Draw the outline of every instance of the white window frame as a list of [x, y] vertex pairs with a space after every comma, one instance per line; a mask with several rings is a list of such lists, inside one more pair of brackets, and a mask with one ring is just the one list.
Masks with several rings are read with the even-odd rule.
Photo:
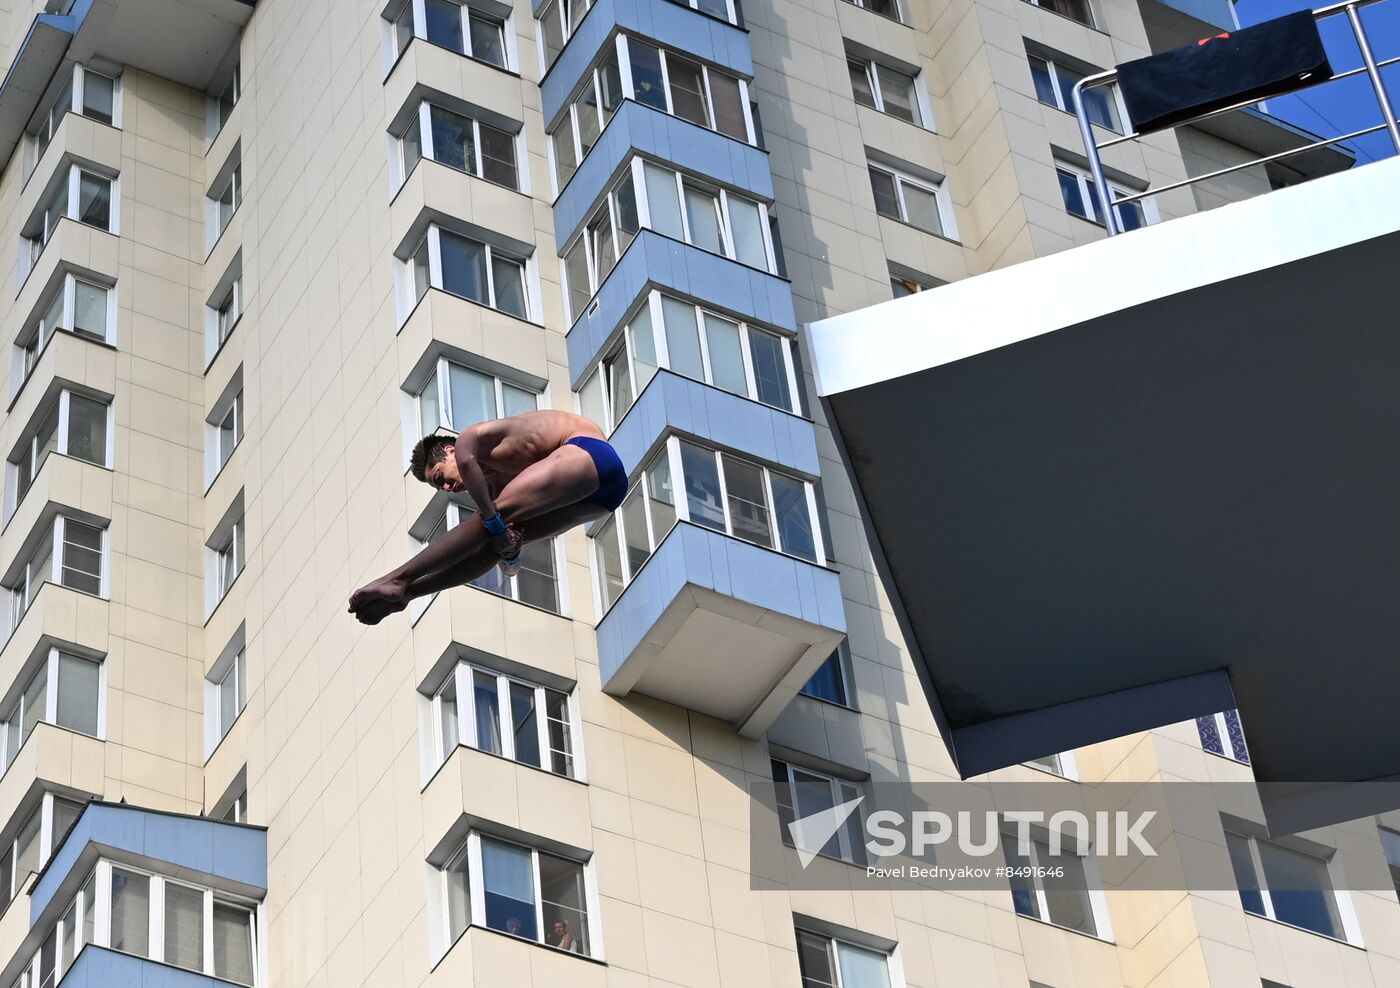
[[[1073, 931], [1110, 943], [1114, 942], [1113, 928], [1097, 860], [1091, 843], [1072, 831], [1060, 831], [1058, 837], [1039, 828], [1031, 827], [1028, 834], [1029, 839], [1024, 846], [1024, 857], [1028, 859], [1033, 872], [1054, 867], [1053, 859], [1048, 863], [1042, 863], [1038, 846], [1043, 841], [1053, 848], [1058, 840], [1062, 856], [1072, 854], [1079, 858], [1085, 877], [1087, 895], [1096, 931], [1091, 935], [1078, 930]], [[1036, 898], [1038, 916], [1030, 916], [1017, 911], [1016, 915], [1060, 929], [1072, 929], [1055, 922], [1051, 917], [1049, 902], [1042, 879], [1033, 874], [1020, 879], [1029, 885]], [[1000, 841], [1015, 843], [1019, 854], [1023, 847], [1016, 834], [1003, 831], [1000, 835]]]
[[[206, 467], [206, 490], [222, 472], [233, 453], [241, 443], [245, 433], [244, 416], [244, 392], [241, 383], [231, 398], [216, 405], [209, 418], [205, 420], [206, 448], [210, 454]], [[233, 418], [232, 443], [225, 451], [223, 444], [224, 440], [224, 423]]]
[[[466, 120], [471, 124], [473, 148], [473, 166], [464, 173], [507, 189], [528, 193], [521, 162], [529, 159], [523, 144], [523, 130], [513, 132], [482, 121], [467, 113], [425, 99], [420, 101], [413, 117], [418, 124], [421, 159], [430, 160], [456, 171], [461, 171], [454, 166], [437, 158], [432, 132], [431, 113], [433, 107]], [[506, 185], [485, 175], [483, 144], [481, 137], [482, 126], [510, 137], [514, 155], [515, 185]], [[394, 190], [401, 188], [417, 165], [417, 160], [411, 163], [407, 160], [404, 142], [408, 126], [392, 134], [395, 150], [391, 163], [397, 167], [391, 177]]]
[[[1091, 187], [1093, 178], [1085, 169], [1057, 157], [1052, 160], [1056, 171], [1076, 178], [1080, 195], [1091, 215], [1085, 216], [1071, 210], [1065, 205], [1065, 213], [1100, 227], [1105, 225], [1098, 217], [1099, 203]], [[1115, 203], [1114, 207], [1120, 227], [1126, 229], [1121, 217], [1121, 210], [1126, 206], [1136, 205], [1142, 213], [1142, 227], [1154, 224], [1160, 220], [1155, 202], [1150, 197], [1138, 200], [1134, 203]], [[1138, 194], [1113, 181], [1108, 181], [1110, 193], [1115, 198]]]
[[[1028, 68], [1032, 59], [1044, 63], [1051, 78], [1051, 87], [1054, 98], [1053, 103], [1040, 99], [1038, 91], [1033, 93], [1041, 104], [1072, 114], [1076, 113], [1075, 107], [1066, 103], [1063, 93], [1063, 89], [1072, 89], [1076, 82], [1092, 73], [1078, 71], [1050, 55], [1039, 50], [1027, 50]], [[1117, 120], [1117, 126], [1107, 126], [1095, 121], [1094, 125], [1116, 134], [1124, 134], [1123, 122], [1129, 118], [1118, 87], [1114, 82], [1100, 88], [1108, 90], [1107, 99], [1113, 107]], [[1075, 77], [1065, 85], [1060, 73], [1071, 74]], [[1031, 69], [1033, 91], [1034, 87], [1034, 70]]]
[[[244, 190], [241, 172], [241, 158], [236, 151], [234, 157], [220, 169], [221, 173], [227, 170], [206, 195], [206, 209], [207, 247], [211, 251], [231, 224], [244, 198]], [[226, 195], [229, 203], [227, 215], [223, 214], [224, 202]]]
[[[677, 57], [701, 65], [706, 107], [706, 123], [697, 125], [731, 139], [736, 139], [718, 129], [714, 110], [715, 106], [711, 81], [711, 71], [717, 71], [738, 81], [746, 134], [742, 141], [752, 146], [757, 146], [751, 106], [749, 83], [745, 78], [712, 67], [694, 55], [670, 50], [658, 42], [619, 34], [617, 41], [624, 96], [638, 102], [632, 71], [630, 45], [633, 40], [659, 51], [666, 114], [694, 123], [676, 114], [672, 92], [670, 58]], [[601, 111], [601, 85], [598, 92]], [[684, 4], [688, 0], [672, 0]]]
[[[506, 248], [502, 248], [468, 234], [449, 229], [445, 232], [485, 247], [487, 301], [481, 301], [459, 294], [444, 286], [441, 256], [441, 227], [435, 223], [429, 225], [425, 235], [408, 255], [398, 262], [400, 325], [404, 324], [427, 290], [435, 289], [514, 318], [538, 324], [539, 302], [536, 264], [534, 255], [525, 255]], [[498, 252], [502, 259], [518, 264], [521, 269], [523, 299], [526, 313], [520, 316], [497, 307], [494, 264]], [[428, 280], [422, 295], [416, 294], [414, 268], [415, 258], [427, 244]]]
[[[246, 549], [245, 516], [241, 514], [232, 523], [226, 539], [219, 542], [217, 547], [210, 545], [208, 550], [212, 555], [212, 567], [211, 577], [214, 581], [214, 592], [215, 606], [224, 599], [242, 572], [246, 563]], [[233, 569], [232, 575], [225, 581], [225, 561], [231, 558]]]
[[897, 0], [891, 0], [891, 6], [895, 9], [895, 14], [891, 17], [871, 8], [867, 0], [847, 0], [845, 1], [856, 7], [867, 10], [880, 16], [886, 16], [898, 23], [904, 24], [908, 23], [906, 12], [902, 3]]
[[[235, 62], [227, 76], [222, 76], [218, 90], [211, 90], [206, 93], [206, 152], [214, 143], [241, 100], [243, 93], [241, 70], [241, 62]], [[224, 120], [220, 120], [221, 96], [232, 88], [233, 98], [229, 108], [229, 116]]]
[[246, 295], [242, 284], [244, 273], [242, 265], [242, 252], [240, 248], [206, 301], [204, 308], [204, 346], [205, 370], [210, 367], [234, 332], [246, 311]]
[[[1258, 892], [1265, 910], [1264, 918], [1284, 926], [1328, 939], [1364, 948], [1364, 941], [1352, 898], [1346, 887], [1345, 876], [1335, 854], [1325, 857], [1281, 841], [1269, 841], [1264, 837], [1248, 832], [1244, 829], [1226, 824], [1224, 828], [1225, 833], [1247, 840]], [[1304, 927], [1300, 927], [1277, 918], [1258, 846], [1261, 841], [1272, 844], [1284, 850], [1311, 857], [1322, 864], [1331, 887], [1327, 891], [1333, 898], [1342, 926], [1342, 937], [1336, 937]], [[1249, 916], [1261, 916], [1243, 907], [1241, 900], [1241, 909]]]
[[[212, 754], [234, 726], [247, 707], [247, 666], [246, 645], [239, 644], [237, 648], [217, 662], [205, 679], [205, 715], [207, 719], [206, 736], [206, 759]], [[229, 720], [229, 729], [222, 732], [223, 712], [223, 687], [230, 677], [233, 678], [235, 699], [237, 706]]]
[[37, 814], [40, 821], [38, 833], [39, 850], [38, 869], [43, 869], [63, 836], [54, 833], [54, 800], [59, 797], [73, 804], [84, 804], [84, 800], [57, 796], [53, 792], [45, 790], [38, 805], [19, 818], [20, 822], [9, 839], [0, 846], [0, 858], [8, 854], [10, 861], [10, 888], [0, 888], [0, 912], [6, 910], [20, 894], [31, 873], [20, 874], [18, 870], [18, 836]]
[[41, 663], [22, 677], [24, 684], [10, 708], [10, 715], [0, 722], [0, 775], [12, 764], [27, 740], [23, 735], [14, 750], [10, 750], [10, 724], [17, 716], [22, 723], [24, 716], [24, 694], [42, 669], [46, 678], [44, 710], [37, 723], [44, 723], [72, 733], [85, 734], [73, 728], [58, 724], [59, 683], [60, 652], [79, 660], [91, 662], [98, 667], [96, 734], [90, 736], [106, 741], [107, 691], [107, 666], [104, 658], [93, 658], [70, 649], [51, 646], [47, 650]]
[[[665, 331], [663, 297], [695, 310], [700, 344], [704, 384], [715, 387], [705, 316], [709, 315], [738, 324], [747, 390], [742, 397], [794, 415], [802, 415], [794, 346], [798, 345], [794, 336], [766, 327], [752, 326], [748, 321], [653, 290], [643, 305], [649, 316], [658, 370], [666, 370], [691, 380], [689, 376], [672, 369]], [[634, 324], [641, 309], [624, 323], [620, 334], [579, 388], [579, 395], [596, 382], [603, 405], [605, 421], [599, 423], [609, 433], [616, 429], [631, 406], [618, 416], [613, 386], [606, 371], [610, 363], [620, 356], [625, 357], [629, 377], [635, 390], [632, 405], [640, 398], [640, 389], [636, 388], [638, 373], [635, 360]], [[759, 399], [752, 353], [751, 331], [764, 333], [780, 338], [791, 406], [786, 408], [766, 404]], [[577, 408], [583, 412], [581, 400]]]
[[[91, 876], [94, 880], [94, 946], [116, 951], [111, 945], [112, 875], [114, 869], [149, 879], [148, 953], [140, 956], [157, 963], [165, 964], [165, 886], [170, 884], [200, 892], [203, 900], [203, 937], [201, 970], [196, 973], [215, 978], [214, 961], [213, 913], [215, 902], [245, 911], [249, 914], [251, 967], [253, 981], [249, 988], [263, 988], [263, 968], [262, 905], [238, 896], [192, 882], [174, 879], [141, 867], [100, 857]], [[22, 970], [29, 975], [28, 985], [39, 985], [40, 947]], [[56, 947], [54, 984], [58, 983], [66, 972]], [[61, 943], [63, 938], [62, 917], [70, 912], [65, 908], [55, 929], [56, 942]], [[73, 912], [80, 927], [84, 911], [80, 898], [74, 897], [79, 907]], [[79, 937], [75, 937], [74, 961], [80, 954]], [[79, 897], [89, 882], [85, 878], [79, 890]]]
[[[550, 540], [550, 551], [554, 566], [554, 579], [558, 609], [553, 611], [520, 598], [519, 575], [503, 578], [503, 584], [509, 591], [502, 593], [469, 582], [462, 585], [533, 608], [561, 616], [568, 617], [567, 585], [565, 577], [562, 539], [553, 536]], [[426, 547], [441, 523], [444, 533], [465, 521], [475, 511], [449, 499], [442, 516], [435, 516], [426, 540], [420, 540], [410, 535], [410, 551], [418, 551]], [[409, 603], [411, 618], [414, 623], [438, 596], [434, 594], [417, 598]]]
[[[45, 110], [38, 130], [28, 135], [31, 147], [30, 162], [31, 175], [56, 135], [59, 127], [69, 112], [84, 116], [100, 124], [118, 129], [122, 128], [122, 74], [110, 75], [79, 64], [74, 66], [69, 80]], [[105, 79], [112, 83], [112, 122], [108, 122], [87, 114], [85, 94], [88, 74]], [[67, 105], [62, 105], [65, 94], [68, 98]]]
[[[388, 75], [414, 38], [493, 67], [518, 74], [519, 59], [516, 45], [513, 12], [502, 19], [496, 12], [479, 8], [463, 0], [447, 0], [460, 7], [461, 29], [463, 44], [462, 52], [431, 41], [427, 35], [426, 7], [423, 0], [408, 0], [394, 9], [394, 14], [381, 17], [384, 58], [384, 74]], [[473, 52], [470, 19], [473, 14], [501, 25], [501, 32], [503, 65], [477, 55]], [[409, 32], [406, 39], [399, 34], [406, 26]], [[403, 14], [411, 10], [411, 16], [406, 22], [403, 18]]]
[[509, 386], [519, 391], [534, 394], [536, 411], [542, 407], [545, 396], [531, 387], [516, 381], [509, 381], [490, 371], [442, 354], [434, 361], [432, 371], [427, 380], [412, 396], [414, 434], [422, 433], [423, 417], [422, 401], [430, 383], [434, 386], [438, 415], [438, 428], [461, 432], [452, 425], [454, 416], [451, 404], [450, 370], [454, 366], [492, 378], [494, 388], [495, 414], [492, 420], [504, 417], [505, 407], [505, 387]]
[[[18, 626], [44, 583], [52, 583], [64, 586], [76, 593], [89, 594], [85, 590], [62, 583], [62, 556], [65, 539], [67, 518], [59, 513], [45, 528], [49, 529], [46, 538], [51, 539], [47, 574], [31, 572], [36, 553], [32, 552], [23, 567], [17, 586], [6, 586], [11, 599], [9, 630], [11, 634]], [[108, 599], [110, 594], [109, 578], [110, 566], [110, 525], [72, 519], [76, 522], [101, 531], [100, 552], [99, 599]]]
[[[45, 196], [38, 211], [25, 225], [26, 229], [38, 228], [34, 233], [22, 233], [24, 248], [21, 252], [21, 284], [35, 266], [62, 219], [68, 219], [114, 235], [119, 235], [120, 200], [120, 176], [107, 174], [99, 170], [70, 161], [66, 166], [67, 174], [66, 179], [58, 182], [52, 195]], [[84, 174], [109, 184], [108, 225], [104, 227], [84, 222], [79, 216], [79, 201], [81, 181]], [[65, 197], [64, 209], [51, 220], [50, 215], [52, 207], [60, 196]]]
[[[947, 190], [947, 178], [936, 182], [914, 176], [883, 162], [868, 162], [869, 171], [882, 173], [893, 180], [899, 212], [899, 216], [893, 217], [877, 211], [877, 215], [896, 220], [928, 234], [951, 240], [958, 240], [951, 197]], [[903, 190], [907, 184], [932, 195], [940, 223], [941, 231], [929, 231], [915, 225], [908, 219], [909, 213]]]
[[898, 946], [891, 949], [886, 949], [837, 935], [819, 931], [799, 920], [795, 925], [795, 932], [826, 941], [828, 945], [828, 955], [831, 974], [834, 980], [834, 988], [847, 988], [842, 977], [840, 965], [842, 949], [853, 949], [873, 953], [882, 953], [886, 960], [886, 971], [889, 988], [905, 988], [906, 984]]
[[586, 954], [580, 952], [575, 955], [602, 962], [606, 960], [600, 910], [595, 857], [591, 856], [586, 860], [474, 829], [440, 866], [433, 866], [437, 895], [435, 933], [441, 939], [440, 950], [435, 952], [440, 959], [454, 943], [449, 923], [448, 898], [448, 867], [466, 855], [469, 905], [466, 930], [476, 927], [512, 935], [486, 926], [484, 871], [481, 843], [483, 839], [529, 852], [531, 856], [535, 927], [540, 939], [531, 940], [519, 935], [520, 940], [553, 950], [565, 952], [545, 942], [542, 892], [540, 874], [540, 852], [576, 864], [583, 872], [588, 942], [592, 950]]
[[[42, 414], [37, 414], [23, 434], [26, 438], [19, 445], [29, 447], [20, 457], [29, 459], [30, 482], [23, 492], [19, 491], [20, 473], [19, 460], [10, 459], [5, 466], [7, 475], [5, 517], [8, 521], [33, 485], [41, 468], [38, 430], [47, 419], [56, 400], [58, 409], [56, 446], [52, 453], [64, 456], [71, 456], [69, 449], [71, 400], [74, 393], [69, 389], [61, 389], [56, 396], [41, 403], [39, 407]], [[101, 458], [98, 462], [74, 456], [84, 462], [110, 470], [114, 461], [114, 403], [109, 397], [83, 394], [78, 397], [106, 406], [105, 440]]]
[[537, 16], [537, 53], [539, 60], [541, 79], [547, 74], [553, 63], [548, 58], [544, 39], [545, 35], [544, 22], [549, 16], [558, 16], [562, 41], [560, 49], [561, 55], [571, 39], [575, 28], [575, 22], [580, 24], [595, 0], [573, 0], [573, 2], [584, 6], [584, 13], [573, 19], [564, 10], [566, 0], [552, 0], [545, 5]]
[[[859, 798], [863, 793], [863, 787], [860, 783], [800, 764], [795, 764], [786, 757], [776, 754], [770, 754], [770, 766], [775, 763], [784, 766], [789, 797], [794, 799], [797, 788], [796, 774], [800, 772], [815, 779], [827, 781], [830, 785], [831, 806], [835, 807]], [[834, 835], [838, 840], [840, 855], [836, 860], [863, 867], [867, 859], [865, 845], [859, 847], [860, 858], [855, 857], [857, 849], [852, 847], [847, 823], [843, 823]], [[866, 815], [863, 802], [853, 812], [856, 831], [864, 835]], [[781, 835], [784, 844], [792, 847], [792, 836], [785, 826]], [[796, 818], [797, 806], [793, 802], [792, 809]], [[819, 856], [830, 857], [822, 851], [818, 851]]]
[[[117, 319], [116, 284], [106, 284], [102, 280], [78, 275], [71, 271], [65, 271], [60, 286], [45, 295], [16, 341], [16, 369], [14, 393], [27, 381], [49, 341], [60, 328], [83, 338], [114, 345]], [[78, 284], [103, 291], [106, 295], [104, 331], [100, 338], [73, 326], [76, 310], [76, 291]], [[62, 299], [56, 324], [48, 326], [46, 317], [53, 303]]]
[[1092, 29], [1097, 30], [1098, 14], [1094, 9], [1091, 0], [1083, 0], [1088, 19], [1083, 20], [1061, 13], [1042, 0], [1024, 0], [1031, 5], [1042, 8], [1048, 12], [1062, 17], [1072, 22]]
[[242, 316], [242, 278], [241, 273], [233, 280], [223, 298], [214, 308], [216, 341], [215, 346], [216, 351], [229, 338]]
[[[582, 720], [577, 687], [567, 690], [550, 687], [481, 664], [458, 659], [430, 695], [420, 694], [430, 730], [425, 732], [425, 783], [438, 768], [450, 758], [456, 747], [466, 747], [479, 751], [475, 698], [475, 676], [479, 674], [495, 679], [502, 751], [486, 752], [548, 773], [583, 782], [587, 781], [581, 749]], [[539, 750], [544, 765], [536, 766], [516, 757], [514, 732], [508, 728], [514, 724], [511, 691], [512, 683], [533, 690]], [[549, 735], [548, 696], [550, 692], [564, 696], [566, 701], [569, 756], [572, 760], [572, 772], [559, 772], [554, 769]], [[444, 747], [443, 694], [450, 682], [456, 689], [457, 744], [450, 750]]]
[[916, 119], [912, 121], [902, 121], [925, 130], [935, 130], [924, 89], [922, 69], [911, 75], [902, 68], [881, 63], [866, 55], [848, 51], [846, 57], [849, 65], [858, 65], [864, 72], [877, 112], [902, 120], [902, 118], [890, 113], [886, 108], [879, 68], [910, 76], [914, 111]]

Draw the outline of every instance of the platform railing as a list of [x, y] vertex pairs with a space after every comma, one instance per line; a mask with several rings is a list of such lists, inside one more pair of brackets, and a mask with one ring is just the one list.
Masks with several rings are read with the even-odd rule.
[[[1400, 55], [1377, 62], [1360, 17], [1360, 9], [1386, 0], [1346, 0], [1312, 11], [1318, 22], [1331, 17], [1346, 15], [1362, 57], [1363, 65], [1289, 90], [1294, 92], [1364, 74], [1369, 78], [1383, 117], [1382, 123], [1334, 137], [1321, 139], [1302, 145], [1131, 194], [1116, 196], [1108, 184], [1101, 156], [1102, 150], [1145, 136], [1135, 130], [1103, 141], [1096, 141], [1083, 97], [1084, 90], [1106, 87], [1117, 81], [1118, 71], [1113, 69], [1085, 77], [1073, 86], [1075, 111], [1084, 143], [1099, 211], [1110, 236], [1125, 232], [1115, 207], [1136, 202], [1177, 189], [1383, 131], [1388, 132], [1396, 153], [1400, 155], [1400, 128], [1380, 70], [1400, 63]], [[1175, 124], [1171, 129], [1189, 125], [1246, 108], [1262, 101], [1251, 99], [1201, 114]]]

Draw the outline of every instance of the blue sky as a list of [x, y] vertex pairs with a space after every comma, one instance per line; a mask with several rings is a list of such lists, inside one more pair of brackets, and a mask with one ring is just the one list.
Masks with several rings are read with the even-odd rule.
[[[1311, 132], [1332, 137], [1381, 123], [1381, 115], [1367, 78], [1363, 76], [1320, 85], [1304, 92], [1269, 100], [1269, 111]], [[1381, 0], [1361, 9], [1360, 14], [1377, 62], [1400, 55], [1400, 0]], [[1326, 18], [1320, 25], [1333, 71], [1339, 73], [1363, 64], [1345, 13]], [[1325, 3], [1301, 0], [1236, 0], [1236, 10], [1242, 27], [1301, 9], [1315, 9]], [[1359, 163], [1386, 157], [1395, 152], [1385, 131], [1350, 142]], [[1400, 64], [1382, 70], [1393, 108], [1400, 112]]]

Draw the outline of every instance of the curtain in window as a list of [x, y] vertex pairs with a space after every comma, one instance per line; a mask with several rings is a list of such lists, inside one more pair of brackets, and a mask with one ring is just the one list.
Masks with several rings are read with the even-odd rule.
[[491, 928], [538, 940], [539, 936], [536, 924], [533, 866], [531, 851], [483, 837], [481, 845], [486, 925]]
[[109, 179], [85, 173], [80, 173], [78, 218], [82, 222], [105, 230], [110, 228], [111, 190], [112, 184]]
[[475, 713], [477, 732], [477, 747], [482, 750], [497, 754], [502, 752], [500, 728], [499, 701], [497, 693], [497, 682], [494, 676], [476, 670], [473, 674]]

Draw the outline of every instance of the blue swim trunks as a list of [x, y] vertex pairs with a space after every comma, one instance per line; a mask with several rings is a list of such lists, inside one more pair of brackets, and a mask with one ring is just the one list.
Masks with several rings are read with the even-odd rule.
[[599, 488], [588, 500], [611, 512], [616, 511], [624, 500], [627, 490], [627, 475], [619, 456], [607, 441], [590, 437], [576, 437], [567, 440], [567, 444], [575, 445], [587, 452], [593, 459], [599, 480]]

